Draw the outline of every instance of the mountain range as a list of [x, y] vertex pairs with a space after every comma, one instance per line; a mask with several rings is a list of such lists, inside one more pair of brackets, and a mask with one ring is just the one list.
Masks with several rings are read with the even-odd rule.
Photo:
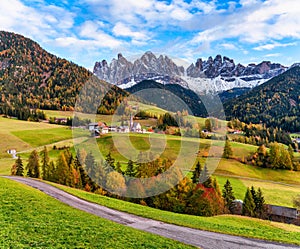
[[101, 79], [126, 89], [144, 80], [154, 80], [163, 84], [177, 84], [201, 94], [214, 94], [235, 88], [252, 88], [259, 85], [276, 76], [286, 71], [288, 68], [278, 63], [273, 63], [269, 61], [264, 61], [258, 64], [250, 64], [246, 66], [239, 63], [237, 64], [231, 59], [225, 56], [217, 55], [214, 59], [210, 57], [206, 60], [198, 59], [195, 64], [193, 63], [185, 69], [183, 66], [179, 66], [171, 59], [167, 56], [163, 55], [157, 56], [148, 51], [139, 58], [132, 62], [127, 60], [122, 54], [119, 54], [117, 59], [113, 59], [109, 65], [106, 60], [95, 63], [93, 73]]

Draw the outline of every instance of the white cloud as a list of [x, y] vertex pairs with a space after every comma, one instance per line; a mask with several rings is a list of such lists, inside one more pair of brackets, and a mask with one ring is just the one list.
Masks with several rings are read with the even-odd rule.
[[227, 15], [212, 27], [199, 32], [192, 40], [192, 43], [202, 43], [204, 40], [210, 42], [230, 38], [236, 38], [243, 42], [255, 43], [275, 39], [279, 40], [287, 37], [294, 38], [300, 38], [300, 6], [299, 1], [289, 0], [282, 1], [280, 0], [268, 0], [254, 6], [254, 1], [247, 0], [249, 1], [243, 1], [244, 7], [238, 9], [233, 13]]
[[219, 45], [221, 46], [219, 47], [221, 47], [227, 50], [237, 50], [238, 49], [234, 44], [230, 43], [223, 43]]
[[254, 50], [259, 51], [267, 50], [271, 50], [279, 47], [283, 47], [296, 46], [297, 44], [296, 42], [290, 43], [284, 43], [275, 42], [271, 43], [262, 45], [259, 46], [254, 48]]
[[267, 54], [264, 56], [269, 58], [270, 57], [279, 57], [283, 55], [279, 53], [274, 53], [272, 54]]
[[129, 37], [136, 41], [144, 41], [148, 39], [148, 35], [147, 35], [143, 32], [132, 31], [130, 27], [124, 24], [125, 23], [118, 22], [114, 27], [112, 30], [115, 36], [128, 37]]

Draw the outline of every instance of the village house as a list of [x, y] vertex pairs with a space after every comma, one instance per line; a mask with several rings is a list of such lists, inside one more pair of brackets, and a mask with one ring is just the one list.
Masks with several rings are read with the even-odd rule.
[[7, 150], [7, 153], [11, 155], [12, 155], [12, 156], [15, 160], [17, 157], [17, 153], [16, 149], [11, 149]]
[[89, 123], [88, 126], [89, 131], [99, 130], [98, 129], [98, 123], [94, 123], [96, 122], [92, 123]]
[[129, 133], [130, 131], [130, 130], [129, 126], [120, 126], [117, 128], [117, 132], [124, 133]]
[[132, 126], [131, 131], [134, 132], [141, 133], [142, 131], [142, 129], [140, 123], [134, 122]]

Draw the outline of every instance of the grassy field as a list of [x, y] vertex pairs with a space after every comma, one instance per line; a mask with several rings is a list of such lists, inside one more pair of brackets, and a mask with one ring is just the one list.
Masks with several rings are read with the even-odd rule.
[[61, 203], [54, 199], [39, 191], [8, 179], [0, 178], [0, 198], [1, 202], [0, 209], [0, 248], [192, 248], [175, 241], [120, 225], [73, 208]]
[[216, 172], [217, 173], [236, 176], [240, 176], [252, 178], [256, 178], [261, 180], [265, 180], [290, 184], [300, 185], [300, 172], [291, 171], [285, 170], [275, 170], [248, 165], [243, 164], [235, 160], [230, 160], [222, 159], [220, 162]]
[[247, 187], [255, 186], [255, 189], [261, 188], [265, 198], [266, 203], [283, 206], [293, 207], [293, 199], [296, 195], [300, 193], [300, 186], [289, 186], [274, 182], [266, 182], [258, 180], [252, 179], [254, 180], [245, 179], [241, 177], [234, 178], [225, 176], [215, 175], [216, 178], [220, 186], [223, 187], [227, 179], [230, 180], [232, 186], [234, 191], [235, 197], [238, 199], [243, 200], [246, 192]]
[[54, 143], [60, 141], [70, 139], [72, 138], [72, 132], [70, 128], [66, 127], [59, 127], [61, 128], [42, 129], [33, 131], [31, 130], [15, 131], [11, 133], [33, 147], [37, 147], [45, 145]]
[[103, 205], [108, 207], [137, 215], [162, 221], [169, 223], [190, 227], [200, 229], [248, 237], [253, 238], [257, 238], [288, 243], [292, 243], [300, 245], [300, 228], [296, 226], [245, 217], [239, 216], [226, 215], [211, 217], [203, 217], [173, 213], [152, 208], [103, 196], [98, 195], [79, 190], [74, 189], [59, 185], [52, 184], [70, 193], [83, 199]]
[[[18, 120], [5, 118], [0, 115], [0, 138], [1, 136], [0, 145], [0, 175], [10, 174], [10, 170], [15, 160], [13, 160], [11, 155], [7, 154], [7, 149], [15, 149], [19, 152], [25, 152], [20, 154], [25, 164], [30, 152], [34, 149], [39, 146], [47, 145], [48, 149], [52, 149], [53, 145], [48, 144], [57, 143], [55, 144], [60, 147], [67, 146], [73, 147], [72, 133], [71, 129], [66, 127], [44, 123], [22, 121]], [[53, 160], [57, 154], [57, 150], [49, 153]], [[42, 148], [37, 149], [41, 150]]]
[[[57, 125], [52, 125], [50, 124], [33, 122], [21, 121], [18, 120], [5, 118], [0, 116], [0, 138], [1, 136], [0, 145], [0, 158], [7, 157], [11, 157], [5, 152], [9, 149], [15, 149], [18, 151], [27, 150], [25, 149], [30, 149], [32, 146], [25, 141], [24, 141], [20, 138], [14, 135], [13, 132], [20, 132], [30, 130], [32, 135], [33, 134], [38, 130], [45, 130], [50, 129], [57, 128]], [[44, 138], [39, 138], [42, 139]]]

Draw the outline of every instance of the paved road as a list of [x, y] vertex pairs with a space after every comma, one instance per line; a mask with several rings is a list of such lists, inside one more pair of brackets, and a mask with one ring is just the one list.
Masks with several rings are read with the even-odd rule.
[[251, 249], [255, 248], [278, 249], [300, 248], [296, 246], [281, 244], [259, 240], [249, 239], [241, 237], [222, 234], [204, 231], [170, 224], [145, 218], [111, 209], [103, 206], [88, 202], [67, 193], [43, 182], [27, 178], [17, 177], [8, 177], [11, 179], [28, 185], [40, 190], [50, 196], [56, 198], [56, 199], [73, 207], [98, 216], [124, 225], [172, 239], [191, 245], [205, 249]]

